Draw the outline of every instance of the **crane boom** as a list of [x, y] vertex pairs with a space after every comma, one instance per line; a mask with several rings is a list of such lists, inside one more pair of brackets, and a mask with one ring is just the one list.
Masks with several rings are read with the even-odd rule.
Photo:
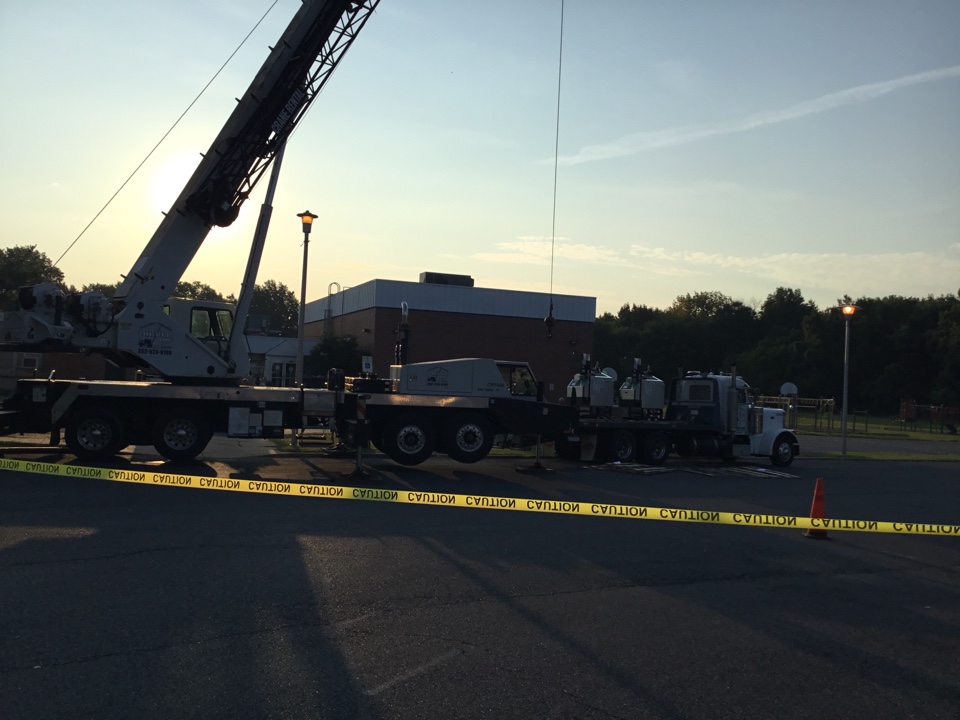
[[[301, 5], [168, 212], [109, 302], [101, 293], [74, 294], [64, 299], [57, 286], [47, 284], [20, 289], [20, 311], [0, 314], [0, 344], [99, 350], [126, 364], [148, 368], [169, 379], [190, 381], [230, 378], [241, 380], [250, 366], [244, 343], [237, 341], [246, 317], [233, 317], [230, 307], [189, 308], [171, 294], [213, 227], [233, 224], [253, 189], [276, 158], [378, 4], [380, 0], [304, 0]], [[243, 281], [248, 295], [256, 278], [259, 252], [253, 252]], [[259, 227], [254, 242], [262, 242], [267, 228]], [[268, 211], [261, 216], [261, 227], [269, 219]]]
[[314, 0], [303, 3], [178, 197], [114, 296], [114, 304], [135, 299], [166, 300], [213, 226], [229, 226], [237, 218], [240, 208], [273, 160], [277, 152], [313, 102], [380, 0]]

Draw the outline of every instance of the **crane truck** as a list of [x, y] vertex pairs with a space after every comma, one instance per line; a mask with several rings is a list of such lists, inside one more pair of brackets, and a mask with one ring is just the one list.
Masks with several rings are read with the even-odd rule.
[[[174, 203], [111, 299], [96, 291], [63, 295], [55, 284], [40, 284], [19, 289], [19, 311], [0, 314], [0, 343], [12, 349], [39, 349], [102, 353], [121, 366], [137, 368], [157, 381], [92, 381], [49, 378], [21, 380], [0, 411], [0, 433], [41, 432], [64, 438], [68, 447], [82, 460], [103, 460], [131, 444], [153, 444], [163, 457], [177, 461], [190, 460], [203, 451], [215, 431], [234, 437], [273, 437], [314, 424], [333, 424], [343, 437], [358, 445], [368, 437], [400, 464], [414, 465], [439, 450], [462, 462], [475, 462], [488, 454], [497, 432], [550, 436], [571, 422], [568, 406], [548, 403], [521, 378], [535, 384], [529, 365], [477, 358], [394, 366], [390, 378], [337, 378], [324, 389], [261, 387], [248, 384], [249, 356], [244, 330], [265, 240], [283, 150], [290, 135], [377, 6], [380, 0], [304, 0]], [[213, 226], [229, 226], [269, 167], [271, 172], [236, 306], [170, 296]]]
[[616, 389], [617, 375], [611, 368], [600, 370], [590, 367], [590, 356], [585, 354], [581, 370], [567, 386], [567, 402], [578, 409], [579, 417], [569, 432], [557, 437], [556, 448], [559, 457], [589, 461], [631, 462], [635, 460], [654, 465], [661, 465], [673, 451], [682, 457], [718, 457], [727, 463], [746, 457], [766, 457], [776, 466], [787, 467], [799, 452], [799, 443], [795, 434], [785, 427], [785, 410], [756, 405], [750, 386], [736, 373], [735, 365], [729, 373], [689, 371], [672, 380], [669, 387], [659, 378], [643, 370], [640, 358], [634, 360], [633, 374]]

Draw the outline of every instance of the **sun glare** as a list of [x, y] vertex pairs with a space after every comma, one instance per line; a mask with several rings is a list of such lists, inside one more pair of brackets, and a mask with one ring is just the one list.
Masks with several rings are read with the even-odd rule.
[[164, 163], [151, 177], [149, 199], [151, 211], [164, 212], [169, 211], [202, 158], [196, 152], [181, 152], [166, 159]]

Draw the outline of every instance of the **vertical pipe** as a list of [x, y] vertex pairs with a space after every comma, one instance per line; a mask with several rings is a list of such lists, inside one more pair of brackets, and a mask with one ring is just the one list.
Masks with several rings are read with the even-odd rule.
[[845, 319], [844, 367], [843, 365], [843, 403], [841, 419], [841, 434], [842, 438], [841, 451], [842, 456], [846, 458], [847, 452], [847, 424], [848, 402], [848, 384], [849, 362], [850, 328], [850, 320], [848, 315]]
[[275, 153], [265, 197], [259, 215], [235, 311], [234, 323], [228, 341], [229, 359], [241, 369], [237, 373], [242, 376], [249, 372], [249, 350], [245, 335], [248, 317], [273, 209], [273, 202], [285, 148], [283, 143]]
[[302, 275], [299, 312], [298, 319], [297, 358], [295, 384], [298, 387], [302, 387], [303, 381], [303, 356], [305, 313], [305, 302], [307, 283], [307, 272], [309, 235], [304, 232], [304, 242]]
[[[302, 273], [300, 303], [298, 317], [298, 324], [297, 345], [295, 363], [295, 386], [300, 389], [303, 385], [303, 369], [304, 359], [303, 355], [304, 337], [305, 302], [307, 278], [309, 234], [305, 229], [304, 234]], [[301, 427], [294, 428], [290, 445], [295, 449], [300, 448], [299, 433], [302, 428], [302, 414], [299, 422]]]

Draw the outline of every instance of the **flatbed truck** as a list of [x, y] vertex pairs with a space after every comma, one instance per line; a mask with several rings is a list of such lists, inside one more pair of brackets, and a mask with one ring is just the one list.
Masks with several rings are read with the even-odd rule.
[[688, 372], [672, 380], [668, 389], [662, 380], [642, 370], [641, 360], [635, 359], [633, 375], [616, 390], [616, 374], [611, 370], [591, 369], [589, 356], [585, 354], [582, 369], [567, 386], [567, 399], [579, 411], [576, 423], [556, 441], [557, 454], [561, 457], [586, 461], [625, 462], [637, 461], [653, 465], [664, 463], [671, 452], [683, 457], [716, 457], [731, 463], [741, 458], [765, 457], [778, 467], [787, 467], [801, 451], [795, 434], [785, 427], [785, 410], [778, 408], [766, 408], [756, 404], [751, 389], [733, 367], [731, 373]]

